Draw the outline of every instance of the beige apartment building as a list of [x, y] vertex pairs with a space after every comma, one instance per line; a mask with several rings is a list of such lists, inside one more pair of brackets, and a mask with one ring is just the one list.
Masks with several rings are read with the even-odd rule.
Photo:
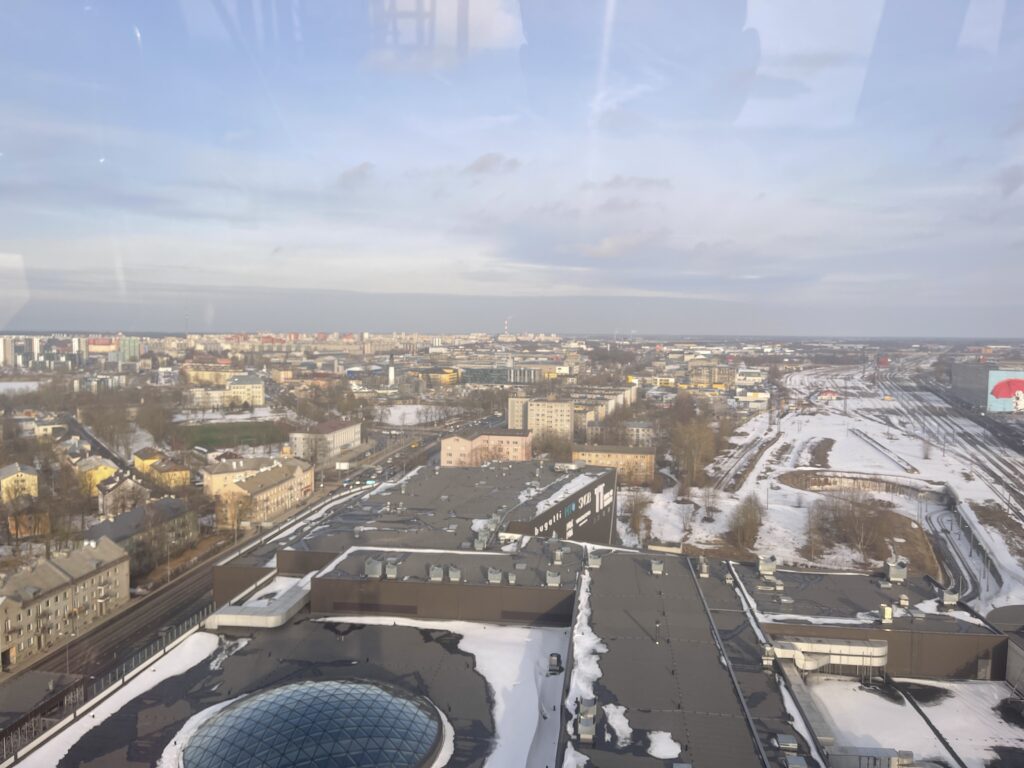
[[38, 472], [33, 466], [14, 463], [0, 468], [0, 503], [11, 504], [20, 497], [37, 498], [39, 494], [38, 489]]
[[275, 460], [268, 457], [238, 458], [208, 465], [201, 470], [204, 494], [218, 498], [230, 491], [235, 484], [257, 473], [274, 465]]
[[616, 468], [619, 482], [626, 485], [649, 485], [653, 483], [655, 474], [655, 451], [650, 448], [592, 445], [574, 445], [572, 452], [573, 463], [596, 466]]
[[475, 430], [445, 437], [441, 442], [441, 466], [467, 467], [478, 466], [491, 461], [527, 461], [531, 459], [531, 440], [529, 430], [494, 429], [492, 430]]
[[294, 456], [307, 461], [322, 463], [330, 460], [348, 450], [358, 447], [362, 439], [362, 423], [357, 421], [332, 420], [317, 425], [307, 431], [299, 431], [289, 434], [289, 444]]
[[508, 402], [508, 417], [507, 422], [509, 430], [527, 430], [536, 436], [552, 434], [572, 441], [574, 420], [574, 403], [570, 400], [536, 399], [520, 396], [510, 396]]
[[267, 522], [293, 507], [312, 494], [314, 487], [314, 468], [307, 462], [295, 458], [276, 461], [269, 467], [255, 473], [235, 483], [218, 498], [217, 513], [217, 527], [232, 529]]
[[63, 552], [55, 552], [48, 558], [41, 558], [4, 576], [0, 590], [0, 656], [4, 670], [24, 662], [77, 634], [100, 618], [111, 613], [129, 600], [129, 558], [126, 551], [105, 536], [94, 541], [86, 541], [81, 548]]

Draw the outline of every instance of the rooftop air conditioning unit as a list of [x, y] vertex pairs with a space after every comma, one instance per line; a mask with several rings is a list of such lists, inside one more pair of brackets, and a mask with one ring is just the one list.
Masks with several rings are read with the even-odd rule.
[[454, 565], [450, 565], [448, 568], [448, 575], [449, 581], [454, 582], [461, 582], [461, 570], [458, 566]]
[[776, 570], [777, 562], [775, 556], [769, 556], [767, 557], [759, 555], [758, 558], [758, 573], [760, 577], [774, 576]]
[[487, 573], [488, 582], [492, 584], [501, 584], [503, 579], [503, 573], [501, 569], [489, 567]]
[[593, 550], [588, 551], [587, 561], [588, 567], [597, 569], [601, 567], [602, 561], [602, 555], [600, 552]]
[[394, 560], [388, 560], [385, 565], [385, 578], [394, 580], [398, 578], [398, 561]]
[[373, 558], [369, 558], [365, 561], [364, 568], [365, 577], [372, 579], [381, 579], [383, 572], [383, 565], [380, 560]]
[[428, 572], [428, 577], [431, 582], [439, 582], [443, 581], [444, 575], [444, 568], [440, 565], [429, 565]]
[[556, 571], [546, 570], [546, 585], [549, 587], [557, 588], [561, 586], [561, 574]]
[[650, 566], [652, 575], [659, 576], [664, 574], [664, 560], [651, 560]]
[[515, 572], [509, 572], [508, 577], [508, 583], [511, 585], [515, 585], [517, 582], [517, 577]]

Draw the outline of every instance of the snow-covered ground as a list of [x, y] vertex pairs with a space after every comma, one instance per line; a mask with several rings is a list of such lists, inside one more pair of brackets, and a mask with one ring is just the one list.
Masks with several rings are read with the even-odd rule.
[[477, 670], [487, 681], [494, 695], [495, 745], [485, 764], [486, 768], [511, 768], [525, 765], [555, 765], [560, 720], [557, 707], [561, 696], [561, 676], [548, 677], [548, 655], [554, 651], [566, 657], [569, 639], [567, 629], [503, 626], [457, 621], [422, 621], [395, 617], [360, 616], [317, 619], [328, 622], [411, 626], [420, 628], [445, 630], [461, 636], [458, 645], [459, 649], [474, 656]]
[[394, 426], [413, 426], [429, 422], [439, 418], [440, 409], [436, 405], [422, 404], [397, 404], [386, 406], [386, 413], [382, 421], [386, 424]]
[[41, 385], [41, 381], [0, 381], [0, 395], [14, 395], [37, 391]]
[[[1000, 485], [978, 468], [993, 465], [964, 439], [964, 435], [985, 436], [984, 430], [969, 420], [950, 415], [945, 420], [936, 418], [890, 382], [872, 383], [858, 367], [811, 369], [788, 375], [785, 382], [793, 402], [808, 404], [821, 389], [830, 388], [850, 394], [847, 401], [816, 402], [814, 411], [788, 413], [771, 428], [767, 416], [757, 415], [737, 430], [744, 433], [735, 448], [711, 467], [721, 469], [743, 463], [742, 456], [751, 456], [763, 439], [778, 430], [779, 438], [763, 452], [736, 492], [719, 492], [714, 503], [721, 511], [709, 523], [699, 511], [684, 542], [708, 548], [721, 544], [735, 506], [749, 494], [768, 506], [755, 548], [760, 553], [773, 554], [783, 563], [850, 569], [877, 567], [878, 562], [865, 561], [860, 553], [841, 547], [819, 554], [811, 562], [800, 552], [806, 542], [809, 509], [820, 494], [794, 489], [777, 481], [780, 474], [809, 466], [813, 445], [822, 438], [834, 441], [828, 456], [828, 470], [884, 475], [900, 483], [939, 488], [947, 484], [962, 498], [961, 510], [1005, 577], [1003, 587], [985, 579], [982, 566], [966, 542], [951, 541], [965, 563], [981, 577], [982, 595], [973, 605], [982, 612], [999, 605], [1024, 602], [1024, 569], [998, 530], [979, 524], [969, 502], [998, 502], [1005, 496]], [[885, 498], [915, 527], [921, 515], [933, 532], [942, 522], [948, 529], [950, 513], [938, 505], [922, 505], [914, 498], [895, 496]], [[1021, 458], [987, 441], [987, 450], [1024, 471]], [[945, 411], [942, 401], [928, 392], [914, 393], [927, 405]], [[699, 501], [702, 489], [690, 489], [690, 497]], [[903, 542], [893, 539], [889, 544], [896, 553]]]
[[164, 681], [184, 673], [212, 655], [218, 648], [219, 643], [217, 635], [197, 631], [168, 653], [142, 669], [138, 674], [122, 687], [114, 692], [19, 763], [22, 768], [51, 768], [59, 763], [66, 753], [89, 731], [116, 713], [128, 703]]
[[229, 423], [257, 421], [265, 421], [278, 419], [293, 418], [294, 414], [286, 410], [275, 409], [269, 406], [261, 406], [253, 409], [251, 413], [247, 411], [228, 413], [214, 410], [181, 412], [174, 415], [173, 421], [178, 424]]
[[617, 508], [618, 532], [624, 545], [630, 547], [638, 547], [638, 538], [628, 527], [627, 510], [631, 494], [640, 493], [649, 503], [643, 513], [650, 525], [650, 538], [657, 543], [667, 545], [675, 545], [683, 541], [696, 513], [692, 504], [681, 504], [676, 500], [679, 491], [678, 483], [674, 482], [659, 493], [653, 493], [646, 489], [630, 489], [621, 491], [617, 498]]

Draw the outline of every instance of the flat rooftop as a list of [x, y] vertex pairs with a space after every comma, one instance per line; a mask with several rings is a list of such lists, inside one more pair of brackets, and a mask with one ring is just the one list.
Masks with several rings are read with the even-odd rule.
[[[599, 709], [611, 703], [623, 706], [634, 735], [634, 743], [624, 751], [605, 741], [600, 723], [604, 715], [599, 713], [598, 738], [593, 746], [577, 745], [576, 749], [587, 756], [593, 766], [666, 766], [666, 760], [650, 756], [637, 732], [665, 731], [683, 748], [674, 762], [741, 768], [757, 768], [761, 765], [748, 723], [712, 633], [711, 622], [685, 557], [617, 551], [605, 554], [600, 568], [591, 568], [591, 628], [609, 649], [598, 657], [602, 675], [594, 685]], [[664, 575], [652, 575], [651, 561], [664, 561]]]
[[[736, 564], [735, 569], [748, 593], [763, 616], [762, 623], [829, 624], [848, 626], [859, 617], [866, 627], [872, 624], [871, 612], [876, 618], [882, 603], [894, 603], [903, 595], [907, 596], [910, 608], [935, 601], [940, 595], [938, 589], [923, 577], [910, 575], [905, 583], [883, 587], [881, 577], [863, 574], [831, 573], [777, 569], [775, 576], [784, 586], [783, 591], [769, 590], [757, 574], [756, 566], [749, 564]], [[895, 608], [891, 629], [912, 629], [919, 632], [999, 634], [994, 630], [959, 610], [953, 614], [930, 612], [911, 616]]]
[[547, 587], [547, 573], [557, 573], [560, 588], [575, 589], [577, 576], [587, 556], [583, 549], [560, 542], [548, 542], [532, 538], [521, 548], [513, 544], [508, 547], [511, 551], [481, 553], [408, 550], [384, 550], [362, 549], [350, 552], [318, 574], [318, 578], [365, 580], [367, 561], [375, 560], [383, 567], [385, 563], [391, 562], [397, 565], [397, 579], [401, 581], [431, 582], [431, 567], [443, 568], [442, 581], [452, 581], [452, 568], [458, 568], [458, 582], [469, 584], [490, 585], [493, 571], [500, 572], [500, 583], [508, 585], [513, 574], [516, 586]]

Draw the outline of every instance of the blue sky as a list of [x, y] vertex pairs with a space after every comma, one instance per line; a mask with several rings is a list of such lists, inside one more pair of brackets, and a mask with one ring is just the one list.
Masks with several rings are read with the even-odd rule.
[[438, 0], [432, 18], [393, 18], [384, 0], [233, 0], [30, 2], [5, 3], [0, 52], [0, 328], [251, 329], [496, 330], [509, 315], [514, 329], [608, 332], [1015, 336], [1024, 278], [1024, 4], [1010, 0], [689, 0]]

